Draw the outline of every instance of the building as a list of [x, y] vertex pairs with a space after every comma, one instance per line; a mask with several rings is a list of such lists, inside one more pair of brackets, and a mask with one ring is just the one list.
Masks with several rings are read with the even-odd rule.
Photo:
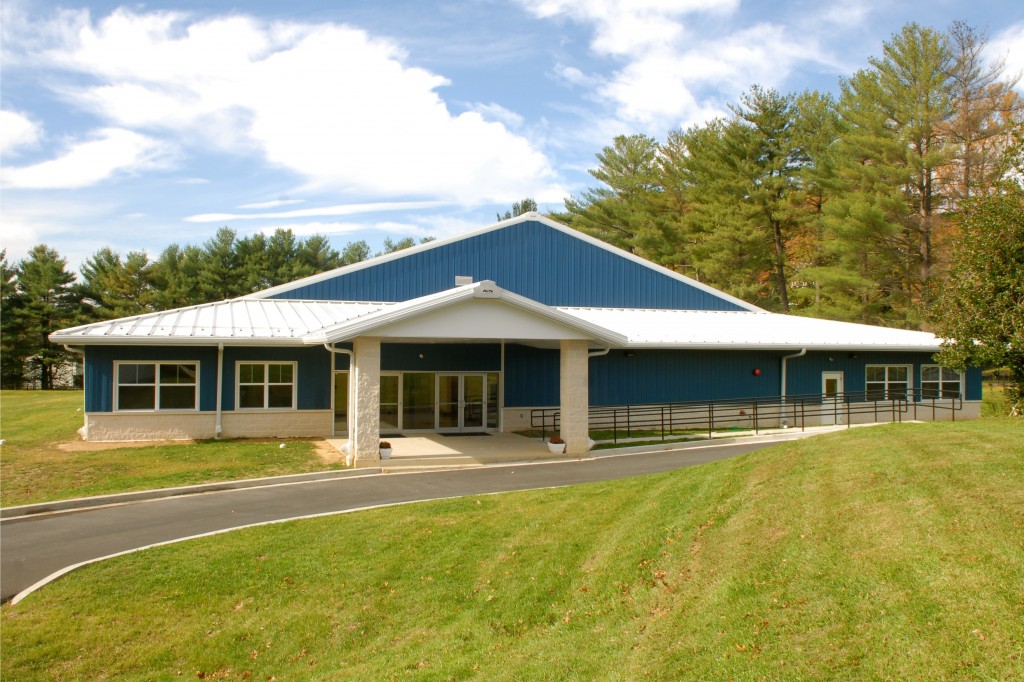
[[[774, 314], [582, 234], [533, 212], [460, 236], [425, 244], [231, 300], [89, 324], [56, 332], [49, 338], [85, 354], [85, 437], [90, 440], [323, 436], [346, 435], [358, 461], [377, 459], [380, 436], [405, 431], [465, 432], [527, 429], [535, 408], [558, 408], [561, 432], [571, 454], [587, 452], [589, 409], [595, 406], [759, 398], [793, 401], [797, 394], [844, 405], [897, 398], [919, 418], [951, 418], [956, 412], [934, 409], [936, 399], [957, 402], [962, 418], [980, 410], [981, 374], [977, 369], [960, 374], [936, 365], [932, 358], [940, 343], [932, 334]], [[916, 414], [922, 401], [933, 406]]]

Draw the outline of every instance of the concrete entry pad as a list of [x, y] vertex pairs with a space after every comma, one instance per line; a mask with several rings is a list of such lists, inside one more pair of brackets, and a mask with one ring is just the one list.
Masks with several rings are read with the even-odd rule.
[[[426, 433], [409, 433], [399, 437], [382, 437], [392, 444], [391, 460], [373, 460], [372, 466], [381, 468], [385, 471], [402, 471], [420, 468], [453, 467], [452, 468], [514, 462], [524, 462], [540, 460], [579, 459], [575, 456], [556, 456], [551, 454], [546, 444], [538, 438], [531, 438], [509, 433], [489, 433], [481, 435]], [[328, 443], [341, 450], [347, 439], [328, 439]]]

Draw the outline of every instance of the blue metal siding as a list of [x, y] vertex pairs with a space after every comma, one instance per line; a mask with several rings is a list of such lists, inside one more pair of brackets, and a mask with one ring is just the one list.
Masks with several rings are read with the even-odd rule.
[[222, 406], [225, 411], [233, 410], [235, 406], [235, 362], [242, 361], [286, 362], [291, 361], [297, 362], [297, 410], [330, 409], [332, 385], [331, 360], [330, 354], [323, 346], [307, 348], [227, 347], [224, 352], [223, 381], [223, 395]]
[[590, 403], [595, 406], [604, 405], [694, 401], [718, 399], [773, 396], [778, 394], [780, 370], [777, 353], [756, 351], [741, 352], [649, 350], [638, 349], [631, 358], [623, 350], [614, 350], [605, 356], [590, 359]]
[[[913, 369], [913, 387], [921, 389], [921, 366], [937, 364], [930, 352], [870, 352], [841, 350], [832, 352], [810, 352], [805, 356], [788, 360], [788, 394], [821, 394], [821, 373], [825, 371], [842, 371], [844, 375], [844, 389], [853, 394], [865, 391], [866, 365], [911, 365]], [[965, 400], [981, 400], [981, 369], [971, 368], [966, 373]]]
[[[590, 405], [606, 405], [719, 400], [732, 398], [773, 397], [780, 395], [781, 357], [791, 354], [777, 351], [708, 351], [639, 349], [634, 351], [613, 350], [607, 355], [590, 359]], [[833, 352], [809, 352], [806, 356], [790, 359], [787, 364], [787, 395], [821, 394], [821, 374], [825, 371], [844, 371], [845, 391], [862, 392], [865, 388], [865, 367], [870, 364], [913, 365], [914, 387], [920, 388], [921, 365], [935, 364], [930, 353], [837, 351]], [[505, 405], [509, 407], [554, 406], [559, 402], [559, 352], [509, 345], [506, 350]], [[981, 372], [973, 368], [967, 372], [965, 395], [968, 400], [981, 400]]]
[[113, 411], [114, 379], [114, 361], [199, 361], [199, 405], [201, 411], [214, 411], [216, 402], [216, 348], [204, 347], [105, 346], [85, 346], [84, 374], [85, 409], [88, 413]]
[[982, 369], [979, 367], [972, 367], [967, 370], [966, 375], [965, 400], [979, 401], [982, 400]]
[[528, 221], [416, 253], [280, 294], [276, 298], [330, 300], [403, 301], [453, 288], [456, 275], [472, 276], [474, 281], [493, 280], [501, 287], [545, 304], [555, 306], [722, 310], [741, 310], [738, 306], [719, 297], [538, 222]]
[[560, 352], [556, 350], [539, 349], [510, 343], [505, 350], [505, 366], [504, 383], [505, 387], [504, 406], [509, 407], [550, 406], [559, 404], [559, 374]]

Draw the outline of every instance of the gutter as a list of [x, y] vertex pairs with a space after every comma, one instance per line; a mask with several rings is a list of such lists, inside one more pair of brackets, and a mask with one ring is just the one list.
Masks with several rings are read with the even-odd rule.
[[588, 358], [598, 357], [607, 355], [610, 351], [612, 347], [607, 347], [601, 350], [592, 351], [588, 352]]
[[782, 415], [782, 428], [788, 428], [786, 417], [785, 408], [787, 389], [787, 360], [794, 359], [806, 355], [808, 349], [805, 347], [798, 352], [794, 354], [783, 356], [781, 359], [781, 381], [780, 392], [781, 402], [783, 406]]

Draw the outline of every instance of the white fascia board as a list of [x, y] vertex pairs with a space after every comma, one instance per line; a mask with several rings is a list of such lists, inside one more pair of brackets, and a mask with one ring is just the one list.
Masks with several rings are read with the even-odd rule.
[[418, 253], [427, 251], [493, 231], [510, 225], [528, 220], [538, 220], [554, 227], [565, 227], [536, 213], [529, 213], [473, 230], [442, 239], [431, 241], [355, 263], [249, 294], [241, 298], [250, 299], [262, 299], [328, 280], [338, 276], [349, 274]]
[[315, 275], [247, 295], [242, 298], [261, 299], [348, 274], [417, 253], [427, 251], [504, 228], [518, 223], [535, 221], [621, 257], [738, 306], [744, 310], [762, 312], [761, 308], [638, 256], [557, 222], [537, 212], [530, 212], [464, 233], [422, 244]]

